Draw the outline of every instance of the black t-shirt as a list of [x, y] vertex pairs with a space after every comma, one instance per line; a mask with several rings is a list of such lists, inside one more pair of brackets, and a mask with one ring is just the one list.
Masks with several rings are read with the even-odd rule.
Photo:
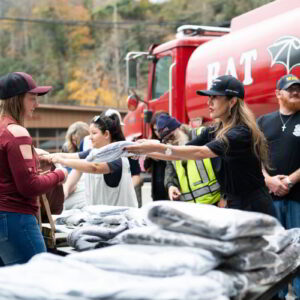
[[209, 127], [202, 131], [202, 133], [193, 140], [186, 144], [191, 145], [201, 146], [205, 145], [220, 158], [212, 159], [212, 164], [216, 173], [217, 178], [221, 186], [222, 192], [238, 196], [244, 195], [253, 192], [259, 188], [264, 187], [265, 185], [260, 163], [252, 149], [252, 145], [251, 132], [249, 128], [243, 125], [238, 125], [227, 132], [226, 136], [228, 139], [229, 144], [228, 146], [220, 140], [215, 140], [214, 127]]
[[[281, 120], [278, 111], [271, 113], [263, 116], [258, 119], [257, 122], [259, 126], [264, 133], [268, 141], [270, 156], [271, 168], [273, 168], [267, 172], [272, 176], [279, 175], [289, 175], [300, 168], [300, 111], [292, 115], [281, 115], [282, 121]], [[285, 198], [297, 200], [300, 200], [300, 185], [298, 182], [291, 190], [289, 194]], [[282, 127], [285, 123], [285, 129], [283, 132]]]
[[[121, 179], [122, 173], [122, 162], [121, 158], [117, 159], [117, 160], [110, 162], [107, 163], [110, 169], [111, 173], [107, 174], [104, 174], [104, 179], [106, 184], [110, 187], [117, 187], [119, 184]], [[91, 149], [81, 152], [78, 153], [80, 159], [85, 159], [88, 155], [90, 153]]]

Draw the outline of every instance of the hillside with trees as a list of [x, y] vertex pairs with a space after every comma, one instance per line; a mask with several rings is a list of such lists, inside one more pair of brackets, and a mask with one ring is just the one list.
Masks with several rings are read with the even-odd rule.
[[0, 75], [15, 71], [23, 71], [32, 74], [38, 83], [42, 85], [53, 85], [53, 90], [50, 96], [43, 97], [45, 103], [80, 105], [124, 107], [127, 94], [125, 88], [125, 56], [128, 51], [145, 51], [152, 43], [159, 43], [174, 38], [177, 27], [184, 24], [224, 26], [229, 26], [230, 20], [234, 17], [271, 1], [263, 0], [171, 0], [158, 4], [153, 3], [147, 0], [122, 0], [116, 1], [108, 0], [0, 0]]

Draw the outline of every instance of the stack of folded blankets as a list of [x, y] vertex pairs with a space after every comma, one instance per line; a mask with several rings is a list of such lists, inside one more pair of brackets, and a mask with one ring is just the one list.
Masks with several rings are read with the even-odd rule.
[[147, 226], [140, 226], [125, 230], [113, 237], [113, 246], [72, 254], [66, 257], [60, 257], [48, 254], [37, 255], [25, 265], [8, 267], [0, 269], [0, 298], [11, 299], [123, 299], [169, 299], [214, 300], [244, 299], [249, 291], [258, 285], [269, 284], [277, 281], [299, 265], [300, 246], [299, 241], [300, 233], [298, 229], [284, 230], [275, 218], [264, 214], [227, 209], [223, 209], [208, 205], [161, 201], [152, 204], [142, 209]]
[[194, 249], [204, 249], [218, 256], [218, 267], [214, 270], [205, 274], [211, 278], [214, 278], [217, 282], [227, 284], [230, 280], [234, 285], [229, 297], [243, 298], [246, 293], [259, 285], [272, 284], [279, 280], [300, 264], [300, 228], [285, 230], [276, 219], [265, 214], [229, 209], [221, 209], [214, 206], [175, 202], [162, 201], [153, 204], [147, 208], [147, 218], [155, 225], [146, 227], [129, 230], [117, 236], [120, 242], [134, 245], [138, 244], [175, 247], [180, 251], [180, 247], [190, 247]]
[[98, 205], [90, 205], [79, 209], [65, 210], [56, 220], [56, 228], [58, 231], [67, 233], [67, 244], [78, 251], [87, 251], [87, 250], [99, 248], [111, 245], [116, 242], [112, 239], [125, 230], [143, 226], [147, 226], [140, 210], [136, 208], [118, 206]]

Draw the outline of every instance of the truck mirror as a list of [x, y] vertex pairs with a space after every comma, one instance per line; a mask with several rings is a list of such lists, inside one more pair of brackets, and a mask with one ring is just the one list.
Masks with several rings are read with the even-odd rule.
[[137, 61], [134, 59], [128, 59], [126, 62], [127, 81], [127, 90], [132, 89], [132, 88], [135, 89], [137, 88]]
[[134, 95], [129, 95], [127, 99], [127, 106], [129, 111], [133, 111], [137, 108], [138, 104], [138, 100], [136, 96]]

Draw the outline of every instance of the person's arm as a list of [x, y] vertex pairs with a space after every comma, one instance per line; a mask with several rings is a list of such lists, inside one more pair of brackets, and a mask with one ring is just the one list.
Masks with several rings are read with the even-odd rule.
[[64, 192], [65, 198], [65, 199], [75, 191], [77, 184], [82, 175], [83, 174], [79, 171], [75, 169], [72, 169], [72, 170], [68, 176], [68, 177], [66, 181], [63, 185]]
[[11, 125], [7, 128], [15, 138], [7, 143], [7, 155], [10, 171], [19, 193], [26, 197], [34, 197], [47, 192], [58, 184], [63, 182], [67, 177], [67, 170], [63, 168], [54, 170], [42, 175], [38, 174], [36, 168], [36, 161], [33, 155], [32, 140], [28, 132], [24, 127], [17, 125]]
[[[147, 156], [163, 160], [197, 160], [207, 158], [212, 158], [218, 156], [213, 152], [206, 146], [177, 146], [161, 144], [153, 143], [145, 141], [137, 145], [128, 146], [125, 148], [128, 152], [138, 154], [147, 154]], [[167, 149], [171, 154], [165, 154]]]
[[36, 152], [39, 156], [42, 155], [49, 155], [50, 153], [49, 152], [44, 150], [40, 148], [34, 148]]
[[298, 169], [286, 177], [284, 181], [288, 184], [290, 188], [291, 188], [300, 181], [300, 168]]
[[60, 152], [58, 153], [50, 153], [46, 154], [42, 153], [38, 153], [39, 155], [39, 159], [42, 160], [50, 162], [52, 162], [54, 158], [58, 158], [71, 159], [79, 159], [80, 157], [78, 152], [70, 153]]
[[81, 172], [87, 173], [102, 174], [107, 174], [111, 172], [109, 167], [107, 163], [103, 162], [100, 163], [88, 162], [84, 160], [80, 159], [67, 159], [60, 157], [53, 157], [52, 160], [53, 163], [59, 163], [67, 167], [73, 168]]
[[133, 177], [132, 175], [132, 180], [134, 187], [138, 186], [141, 182], [141, 178], [140, 175], [134, 175]]

